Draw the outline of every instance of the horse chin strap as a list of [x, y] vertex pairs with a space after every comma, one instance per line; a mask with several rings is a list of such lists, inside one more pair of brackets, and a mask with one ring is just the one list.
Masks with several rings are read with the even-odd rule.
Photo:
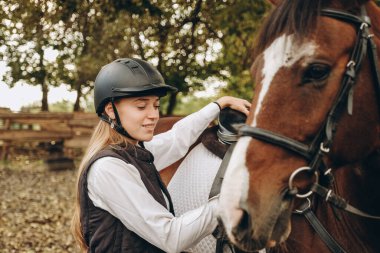
[[[357, 29], [357, 39], [346, 68], [341, 84], [340, 90], [333, 104], [323, 125], [310, 145], [304, 144], [295, 140], [268, 130], [263, 129], [246, 125], [239, 127], [239, 136], [247, 136], [278, 146], [295, 153], [303, 157], [309, 162], [309, 166], [300, 168], [293, 172], [289, 180], [289, 190], [288, 194], [293, 197], [304, 198], [308, 201], [302, 211], [296, 210], [296, 213], [303, 213], [332, 252], [345, 252], [326, 230], [311, 210], [311, 202], [308, 198], [311, 194], [315, 193], [333, 206], [354, 214], [364, 217], [372, 219], [380, 220], [380, 216], [376, 216], [370, 215], [350, 205], [344, 199], [332, 192], [331, 188], [333, 181], [333, 176], [330, 170], [326, 166], [322, 158], [330, 151], [337, 128], [338, 120], [342, 114], [346, 105], [348, 114], [352, 116], [354, 86], [362, 61], [367, 54], [371, 65], [378, 102], [379, 112], [380, 110], [380, 75], [376, 45], [373, 39], [373, 34], [368, 33], [371, 23], [364, 6], [361, 6], [361, 17], [342, 11], [330, 9], [323, 9], [320, 15], [337, 19], [355, 25]], [[297, 188], [293, 187], [292, 181], [299, 172], [306, 171], [311, 174], [316, 174], [316, 181], [312, 186], [309, 192], [305, 194], [298, 194]]]

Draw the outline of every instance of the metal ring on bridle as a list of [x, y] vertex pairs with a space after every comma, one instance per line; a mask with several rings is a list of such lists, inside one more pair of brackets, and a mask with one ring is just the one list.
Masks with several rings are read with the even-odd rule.
[[[301, 167], [297, 169], [290, 175], [289, 182], [289, 189], [292, 190], [293, 188], [293, 181], [297, 174], [303, 171], [309, 171], [313, 170], [309, 167]], [[310, 190], [310, 191], [304, 194], [298, 194], [298, 192], [295, 196], [299, 198], [306, 198], [310, 196], [310, 195], [314, 192]], [[316, 177], [316, 182], [318, 182], [318, 173], [315, 171], [314, 173]]]

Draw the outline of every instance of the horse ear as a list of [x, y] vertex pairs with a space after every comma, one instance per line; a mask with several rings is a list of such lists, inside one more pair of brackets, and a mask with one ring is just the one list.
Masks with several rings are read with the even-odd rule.
[[280, 4], [282, 1], [283, 0], [267, 0], [267, 1], [276, 6]]

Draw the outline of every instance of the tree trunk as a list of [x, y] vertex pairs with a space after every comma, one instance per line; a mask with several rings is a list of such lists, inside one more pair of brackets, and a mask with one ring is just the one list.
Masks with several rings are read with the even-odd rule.
[[76, 112], [80, 111], [81, 107], [80, 109], [80, 100], [82, 96], [81, 82], [80, 80], [76, 86], [77, 87], [76, 91], [77, 93], [76, 102], [75, 100], [73, 111]]
[[177, 99], [176, 100], [177, 94], [178, 93], [170, 93], [169, 98], [169, 102], [166, 113], [168, 116], [171, 115], [173, 115], [173, 112], [176, 105]]
[[48, 91], [49, 89], [47, 83], [46, 85], [46, 81], [42, 81], [42, 85], [41, 83], [42, 89], [42, 96], [41, 107], [41, 111], [49, 111], [48, 98]]
[[38, 81], [38, 82], [41, 86], [42, 95], [41, 106], [41, 111], [49, 111], [48, 98], [48, 93], [49, 89], [46, 76], [47, 76], [46, 67], [44, 64], [44, 53], [45, 53], [41, 45], [41, 43], [38, 43], [38, 46], [36, 50], [39, 56], [39, 69], [38, 73], [36, 77]]

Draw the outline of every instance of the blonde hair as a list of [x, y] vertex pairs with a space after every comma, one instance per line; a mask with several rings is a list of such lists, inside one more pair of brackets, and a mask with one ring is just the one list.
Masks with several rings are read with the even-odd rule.
[[71, 223], [71, 230], [73, 235], [75, 239], [79, 245], [82, 252], [87, 252], [88, 246], [85, 241], [82, 231], [80, 219], [81, 211], [80, 206], [79, 191], [78, 186], [80, 177], [87, 165], [91, 158], [95, 155], [101, 150], [105, 148], [110, 145], [128, 145], [131, 141], [131, 140], [112, 129], [109, 124], [101, 120], [100, 120], [93, 133], [90, 140], [89, 145], [83, 157], [79, 167], [77, 179], [76, 192], [76, 201], [75, 208]]

